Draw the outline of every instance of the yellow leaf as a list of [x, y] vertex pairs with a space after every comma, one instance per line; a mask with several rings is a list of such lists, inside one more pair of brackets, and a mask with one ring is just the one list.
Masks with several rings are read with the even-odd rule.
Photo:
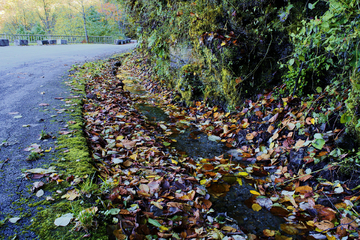
[[151, 200], [151, 204], [155, 206], [160, 209], [163, 209], [163, 207], [160, 203], [152, 201]]
[[246, 172], [240, 172], [236, 175], [239, 176], [248, 176], [248, 173]]
[[51, 146], [48, 150], [45, 150], [46, 153], [50, 152], [52, 150]]
[[160, 229], [160, 231], [166, 231], [170, 229], [164, 226], [161, 226]]
[[241, 178], [237, 178], [237, 181], [241, 187], [243, 185], [242, 180]]
[[312, 118], [311, 121], [311, 122], [314, 126], [315, 123], [315, 120], [316, 119]]
[[255, 204], [252, 205], [252, 209], [255, 211], [260, 211], [262, 208], [260, 205], [255, 203]]
[[129, 157], [133, 160], [136, 160], [137, 158], [137, 154], [133, 154]]
[[250, 190], [250, 193], [254, 195], [262, 195], [260, 193], [254, 190]]
[[264, 229], [263, 232], [263, 234], [267, 237], [271, 237], [275, 235], [275, 230]]
[[307, 221], [306, 224], [313, 227], [314, 225], [314, 221]]
[[200, 181], [201, 186], [202, 185], [206, 185], [207, 184], [207, 180], [205, 179], [204, 179]]
[[120, 140], [124, 139], [124, 136], [120, 135], [122, 136], [118, 136], [117, 135], [116, 140]]
[[336, 240], [336, 237], [328, 234], [326, 234], [327, 239], [330, 240]]
[[238, 231], [234, 228], [230, 226], [223, 226], [221, 230], [229, 232], [236, 232]]
[[177, 165], [178, 163], [178, 161], [172, 159], [171, 161], [172, 163]]

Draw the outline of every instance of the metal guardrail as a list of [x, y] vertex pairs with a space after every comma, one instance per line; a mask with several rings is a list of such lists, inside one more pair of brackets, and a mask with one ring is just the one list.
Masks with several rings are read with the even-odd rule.
[[[37, 43], [38, 40], [56, 40], [60, 39], [63, 40], [67, 40], [68, 43], [82, 43], [86, 42], [86, 41], [84, 36], [80, 36], [56, 35], [48, 35], [26, 34], [12, 34], [0, 33], [0, 38], [8, 39], [10, 42], [14, 42], [14, 40], [28, 40], [29, 43]], [[114, 43], [114, 39], [116, 39], [112, 36], [88, 36], [89, 40], [89, 43], [99, 43], [110, 44]]]

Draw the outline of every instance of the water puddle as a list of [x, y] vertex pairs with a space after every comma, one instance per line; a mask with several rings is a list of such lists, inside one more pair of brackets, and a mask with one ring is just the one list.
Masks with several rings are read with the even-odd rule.
[[139, 84], [139, 80], [134, 77], [132, 77], [127, 74], [122, 74], [123, 83], [125, 84], [124, 86], [124, 90], [133, 93], [133, 94], [142, 95], [146, 94], [146, 91], [143, 86]]
[[140, 103], [141, 104], [136, 104], [135, 107], [137, 110], [147, 117], [148, 120], [154, 122], [165, 121], [163, 122], [169, 121], [168, 115], [160, 108], [159, 107], [148, 104]]
[[174, 131], [174, 133], [169, 136], [177, 141], [173, 145], [180, 153], [184, 153], [188, 156], [192, 158], [211, 158], [215, 156], [218, 156], [224, 153], [224, 144], [208, 140], [207, 135], [199, 131], [195, 127], [191, 126], [179, 132]]

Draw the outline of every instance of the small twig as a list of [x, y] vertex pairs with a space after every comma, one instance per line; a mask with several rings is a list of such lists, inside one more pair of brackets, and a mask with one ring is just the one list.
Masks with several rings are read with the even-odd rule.
[[295, 94], [299, 78], [300, 78], [301, 72], [302, 71], [304, 62], [302, 62], [297, 76], [295, 82], [295, 86], [294, 87], [292, 96], [295, 96]]
[[262, 63], [266, 58], [268, 53], [273, 40], [272, 34], [271, 36], [271, 40], [268, 46], [267, 51], [264, 57], [265, 58], [262, 58], [255, 68], [246, 76], [242, 82], [243, 82], [248, 79], [251, 75], [253, 75], [258, 68], [259, 68]]
[[[338, 229], [336, 228], [341, 227], [347, 225], [351, 225], [351, 223], [352, 223], [356, 220], [352, 220], [352, 221], [348, 223], [340, 224], [338, 226], [331, 228], [326, 229], [319, 233], [323, 233], [328, 231]], [[352, 227], [358, 231], [360, 230], [359, 228], [351, 226]]]
[[4, 167], [5, 163], [7, 163], [9, 160], [9, 158], [7, 158], [2, 165], [0, 169], [2, 169]]
[[329, 164], [327, 167], [314, 171], [308, 174], [306, 174], [293, 178], [290, 179], [281, 183], [275, 184], [274, 188], [275, 187], [277, 187], [279, 185], [294, 181], [294, 180], [299, 179], [305, 176], [312, 175], [310, 174], [316, 173], [321, 171], [326, 170], [330, 168], [338, 165], [344, 162], [343, 160], [342, 162]]

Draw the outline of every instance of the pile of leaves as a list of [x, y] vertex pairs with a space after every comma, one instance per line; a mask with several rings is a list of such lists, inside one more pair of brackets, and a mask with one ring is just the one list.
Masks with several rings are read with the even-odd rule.
[[[66, 214], [56, 219], [55, 226], [66, 226], [76, 217], [74, 231], [86, 230], [88, 236], [96, 230], [100, 222], [106, 223], [108, 236], [119, 239], [154, 239], [158, 238], [177, 239], [193, 238], [212, 239], [291, 239], [301, 235], [310, 239], [338, 239], [343, 237], [358, 238], [358, 201], [359, 197], [357, 173], [358, 156], [347, 139], [343, 123], [348, 121], [342, 114], [345, 109], [343, 94], [330, 87], [306, 100], [293, 97], [280, 97], [278, 93], [281, 86], [246, 102], [235, 111], [227, 112], [216, 106], [208, 106], [198, 100], [192, 107], [185, 107], [175, 101], [177, 93], [162, 86], [145, 64], [147, 57], [131, 54], [120, 68], [113, 58], [107, 62], [84, 65], [87, 80], [86, 95], [83, 101], [84, 131], [88, 138], [98, 175], [92, 179], [69, 176], [64, 180], [65, 176], [53, 175], [55, 183], [68, 182], [72, 186], [59, 194], [70, 202], [80, 198], [87, 201], [87, 208], [75, 214]], [[264, 209], [285, 219], [285, 223], [270, 229], [266, 229], [260, 234], [248, 233], [229, 216], [223, 217], [213, 207], [212, 199], [222, 199], [235, 185], [239, 186], [251, 184], [254, 190], [249, 190], [249, 199], [244, 203], [255, 212]], [[189, 142], [206, 133], [207, 140], [224, 144], [224, 154], [210, 157], [201, 156], [195, 157], [177, 148], [175, 136], [191, 128]], [[141, 112], [140, 104], [161, 108], [166, 115], [165, 119], [151, 119]], [[127, 82], [130, 78], [142, 88], [142, 94], [135, 94], [128, 91]], [[43, 174], [44, 168], [35, 173]]]
[[[280, 225], [281, 230], [269, 229], [263, 232], [263, 236], [279, 239], [288, 235], [301, 235], [317, 239], [322, 238], [335, 239], [347, 236], [356, 238], [358, 234], [357, 201], [359, 197], [357, 171], [356, 166], [358, 159], [352, 139], [344, 134], [345, 130], [343, 113], [345, 109], [344, 95], [329, 87], [310, 98], [304, 100], [294, 97], [280, 97], [277, 93], [284, 85], [262, 95], [258, 95], [256, 100], [248, 100], [233, 113], [226, 112], [216, 106], [207, 106], [199, 101], [192, 107], [184, 107], [174, 104], [173, 98], [177, 94], [151, 80], [151, 71], [138, 62], [146, 62], [146, 58], [142, 59], [137, 56], [129, 60], [129, 64], [119, 70], [125, 73], [102, 82], [91, 90], [98, 93], [98, 100], [112, 103], [106, 107], [100, 105], [96, 108], [91, 107], [98, 117], [88, 118], [87, 130], [91, 138], [103, 177], [110, 177], [113, 186], [118, 186], [110, 191], [109, 199], [120, 209], [128, 207], [136, 221], [131, 230], [143, 227], [146, 232], [131, 232], [138, 234], [144, 234], [157, 232], [158, 236], [175, 236], [186, 237], [191, 236], [216, 238], [215, 231], [226, 235], [229, 226], [223, 226], [213, 221], [210, 213], [211, 203], [208, 196], [221, 197], [235, 184], [242, 185], [244, 181], [253, 185], [257, 191], [251, 191], [253, 196], [245, 203], [255, 211], [265, 208], [275, 215], [283, 217], [287, 223]], [[199, 131], [207, 134], [210, 141], [222, 142], [230, 149], [229, 153], [211, 158], [190, 158], [171, 147], [174, 142], [173, 133], [192, 126]], [[126, 78], [126, 74], [139, 77], [146, 88], [148, 95], [140, 97], [119, 89], [112, 91], [100, 91]], [[168, 122], [155, 122], [147, 120], [134, 106], [134, 101], [161, 106], [170, 118]], [[172, 208], [175, 201], [187, 205], [186, 211], [178, 207], [181, 212]], [[194, 224], [185, 225], [183, 220], [174, 224], [174, 216], [179, 216]], [[165, 228], [152, 228], [153, 219], [162, 224]], [[91, 116], [90, 104], [84, 107]], [[124, 202], [136, 205], [125, 206]], [[119, 98], [114, 96], [118, 90]]]
[[[120, 240], [130, 236], [130, 239], [158, 238], [205, 238], [222, 239], [228, 235], [235, 239], [243, 239], [244, 235], [237, 226], [226, 222], [218, 223], [214, 219], [206, 187], [200, 184], [199, 178], [195, 178], [188, 169], [190, 159], [180, 155], [169, 149], [172, 141], [167, 137], [170, 127], [176, 123], [154, 122], [148, 121], [135, 107], [135, 103], [150, 102], [147, 97], [143, 98], [133, 95], [122, 89], [122, 79], [114, 76], [110, 67], [102, 70], [102, 74], [90, 79], [87, 84], [88, 94], [84, 105], [85, 131], [89, 138], [94, 157], [101, 181], [102, 198], [108, 211], [104, 214], [113, 216], [111, 220], [114, 225], [112, 233]], [[177, 119], [185, 119], [186, 113], [173, 106], [172, 113]], [[132, 73], [123, 71], [120, 77], [131, 76]], [[184, 120], [183, 124], [190, 123]]]

